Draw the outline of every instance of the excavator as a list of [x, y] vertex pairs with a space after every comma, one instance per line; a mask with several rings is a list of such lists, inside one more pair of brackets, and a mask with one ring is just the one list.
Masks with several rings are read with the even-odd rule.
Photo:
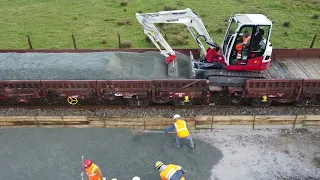
[[[264, 78], [262, 72], [268, 68], [271, 62], [272, 46], [270, 39], [273, 22], [262, 14], [235, 14], [230, 17], [228, 28], [226, 32], [224, 41], [220, 46], [212, 40], [203, 22], [198, 14], [189, 8], [182, 10], [162, 11], [154, 13], [136, 13], [136, 18], [143, 27], [144, 32], [165, 57], [168, 65], [168, 75], [174, 77], [178, 77], [178, 64], [176, 58], [176, 54], [154, 24], [159, 23], [176, 23], [185, 24], [193, 37], [201, 49], [203, 55], [197, 60], [193, 59], [192, 53], [190, 51], [190, 59], [189, 66], [190, 78], [200, 78], [211, 79], [210, 81], [220, 84], [228, 78], [228, 83], [234, 83], [243, 82], [247, 78]], [[202, 43], [201, 39], [204, 40], [205, 44]], [[204, 45], [209, 46], [206, 49]]]

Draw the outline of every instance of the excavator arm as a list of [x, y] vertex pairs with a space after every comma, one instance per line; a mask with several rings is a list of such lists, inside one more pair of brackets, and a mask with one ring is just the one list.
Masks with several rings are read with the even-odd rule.
[[[169, 76], [178, 76], [178, 71], [175, 53], [170, 46], [166, 41], [154, 24], [157, 23], [181, 23], [186, 25], [192, 36], [194, 38], [205, 55], [208, 54], [206, 50], [199, 38], [203, 37], [205, 41], [209, 46], [210, 48], [214, 48], [219, 47], [211, 38], [202, 21], [198, 14], [194, 12], [189, 8], [184, 10], [162, 11], [155, 13], [146, 13], [142, 14], [136, 13], [136, 17], [139, 22], [144, 28], [144, 32], [151, 40], [156, 47], [160, 50], [161, 54], [166, 57], [166, 62], [169, 66], [168, 71]], [[160, 43], [165, 50], [162, 50], [158, 43]]]

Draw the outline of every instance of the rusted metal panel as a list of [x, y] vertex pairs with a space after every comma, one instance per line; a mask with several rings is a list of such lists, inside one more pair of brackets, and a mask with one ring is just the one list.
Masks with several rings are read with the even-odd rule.
[[151, 80], [129, 80], [131, 81], [123, 80], [110, 80], [112, 81], [104, 80], [98, 80], [97, 83], [97, 88], [98, 94], [105, 98], [109, 98], [110, 99], [116, 97], [123, 97], [130, 98], [134, 96], [147, 96], [151, 91], [153, 87], [153, 81]]
[[7, 80], [5, 81], [0, 81], [0, 89], [6, 88], [15, 89], [40, 89], [41, 87], [40, 81], [38, 80]]
[[303, 80], [302, 85], [301, 83], [301, 87], [303, 91], [303, 93], [316, 94], [320, 94], [320, 79], [306, 79], [308, 80]]
[[0, 92], [1, 96], [9, 98], [26, 98], [24, 97], [33, 98], [40, 98], [41, 86], [40, 81], [34, 80], [27, 80], [21, 81], [17, 80], [13, 80], [11, 81], [0, 81]]
[[173, 99], [183, 99], [187, 97], [190, 99], [209, 98], [208, 87], [209, 82], [206, 80], [154, 80], [154, 85], [156, 89], [157, 94], [156, 95], [157, 98], [166, 99], [164, 100]]
[[297, 57], [298, 55], [298, 49], [273, 49], [272, 52], [272, 57], [273, 59], [282, 58], [288, 58]]
[[274, 80], [249, 80], [247, 81], [245, 86], [246, 92], [246, 97], [252, 98], [255, 97], [262, 97], [260, 96], [267, 95], [268, 97], [277, 98], [294, 98], [297, 93], [300, 86], [302, 82], [302, 79], [290, 80], [276, 79], [272, 79]]
[[72, 96], [83, 98], [93, 97], [95, 94], [96, 84], [96, 80], [68, 80], [64, 81], [54, 80], [48, 80], [44, 81], [41, 81], [41, 84], [44, 91], [46, 91], [46, 95], [50, 96], [53, 93], [58, 93], [58, 95], [63, 97]]
[[203, 92], [196, 92], [190, 91], [187, 91], [183, 92], [159, 92], [159, 97], [175, 98], [179, 98], [183, 99], [185, 96], [189, 96], [191, 100], [192, 99], [197, 98], [202, 98], [203, 96]]
[[311, 49], [304, 49], [298, 50], [298, 57], [303, 57], [312, 58], [316, 58], [314, 57], [320, 58], [320, 49], [318, 48], [312, 49], [314, 48], [309, 48]]
[[97, 88], [102, 89], [116, 91], [145, 91], [152, 88], [153, 86], [153, 81], [151, 80], [145, 80], [147, 81], [141, 80], [114, 80], [108, 81], [102, 80], [98, 80], [97, 83]]
[[303, 80], [303, 81], [300, 87], [296, 98], [296, 102], [301, 104], [302, 105], [306, 105], [310, 104], [319, 105], [320, 103], [320, 79], [306, 79], [308, 80]]
[[59, 80], [43, 80], [42, 79], [41, 84], [44, 89], [67, 89], [65, 90], [72, 89], [95, 89], [96, 87], [96, 80], [67, 80], [63, 81]]
[[207, 87], [209, 82], [207, 80], [203, 79], [191, 79], [193, 80], [188, 79], [186, 80], [154, 80], [155, 88], [165, 91], [181, 91], [198, 90], [202, 90]]
[[272, 56], [273, 59], [288, 58], [297, 58], [301, 57], [308, 58], [320, 58], [320, 48], [307, 48], [303, 49], [273, 49]]

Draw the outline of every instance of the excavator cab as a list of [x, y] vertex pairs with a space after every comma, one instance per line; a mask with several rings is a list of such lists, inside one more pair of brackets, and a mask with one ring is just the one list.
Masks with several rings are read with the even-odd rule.
[[223, 55], [227, 70], [236, 71], [259, 71], [264, 70], [268, 68], [271, 60], [272, 46], [270, 42], [270, 38], [272, 27], [272, 22], [265, 16], [261, 14], [237, 14], [232, 16], [229, 20], [229, 26], [225, 36], [224, 41], [218, 54]]

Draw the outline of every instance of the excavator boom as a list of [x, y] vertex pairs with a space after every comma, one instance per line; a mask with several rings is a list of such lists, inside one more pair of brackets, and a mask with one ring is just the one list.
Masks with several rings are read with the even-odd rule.
[[[165, 60], [168, 65], [168, 72], [169, 76], [173, 76], [178, 77], [178, 71], [175, 53], [170, 46], [166, 41], [154, 24], [157, 23], [176, 23], [185, 24], [190, 32], [192, 36], [196, 41], [203, 52], [206, 55], [207, 52], [201, 41], [200, 42], [199, 37], [203, 37], [210, 48], [214, 48], [219, 47], [211, 38], [202, 21], [198, 14], [194, 12], [189, 8], [184, 10], [162, 11], [155, 13], [146, 13], [142, 14], [136, 13], [136, 17], [139, 22], [144, 28], [144, 33], [150, 38], [153, 43], [167, 59]], [[160, 43], [165, 50], [162, 50], [158, 43]]]

